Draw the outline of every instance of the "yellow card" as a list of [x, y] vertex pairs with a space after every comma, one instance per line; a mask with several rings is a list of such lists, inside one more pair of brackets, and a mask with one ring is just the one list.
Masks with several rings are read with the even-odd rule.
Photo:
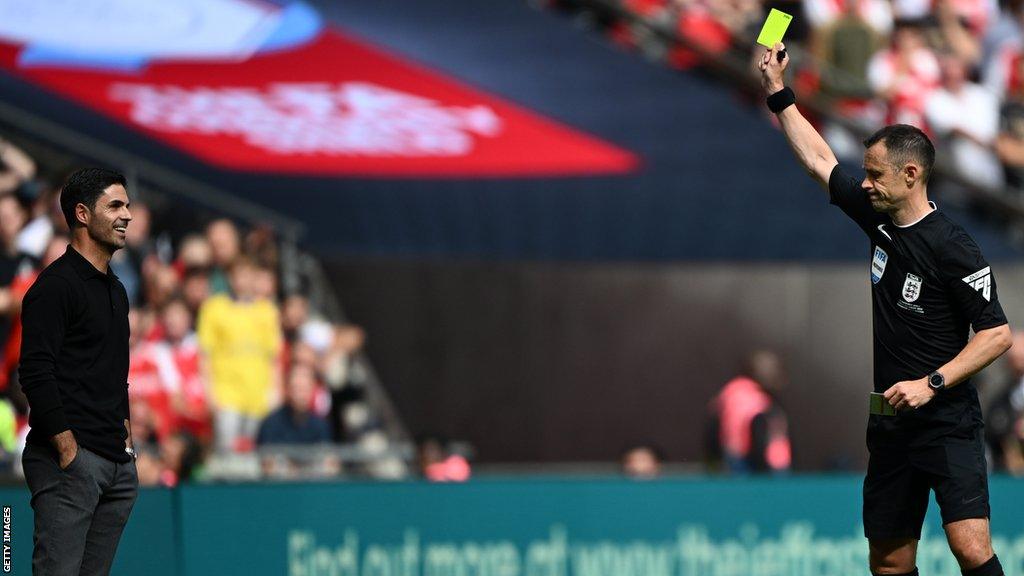
[[770, 12], [758, 36], [757, 43], [767, 48], [772, 48], [776, 43], [781, 42], [788, 27], [793, 17], [791, 15], [773, 8]]

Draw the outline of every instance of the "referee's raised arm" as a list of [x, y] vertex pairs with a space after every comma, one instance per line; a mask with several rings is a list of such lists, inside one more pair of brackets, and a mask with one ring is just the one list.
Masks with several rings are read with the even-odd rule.
[[765, 50], [759, 62], [759, 68], [762, 73], [762, 85], [768, 98], [768, 106], [777, 116], [787, 140], [804, 169], [827, 190], [831, 173], [838, 162], [829, 146], [808, 121], [804, 118], [795, 105], [795, 97], [791, 89], [785, 87], [783, 80], [784, 72], [790, 61], [788, 54], [781, 52], [785, 56], [780, 63], [776, 55], [785, 49], [783, 43], [777, 43], [774, 48]]

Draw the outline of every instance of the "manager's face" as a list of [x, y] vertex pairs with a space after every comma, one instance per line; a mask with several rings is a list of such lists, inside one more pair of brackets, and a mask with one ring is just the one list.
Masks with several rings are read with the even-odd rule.
[[103, 193], [96, 201], [94, 208], [89, 211], [89, 216], [85, 222], [90, 237], [99, 244], [104, 247], [111, 253], [125, 246], [127, 227], [132, 218], [129, 208], [129, 200], [125, 188], [119, 184], [113, 184], [105, 189]]
[[874, 210], [878, 212], [889, 212], [895, 210], [911, 192], [902, 177], [904, 170], [895, 168], [889, 158], [884, 142], [880, 141], [865, 150], [863, 166], [866, 175], [861, 185], [869, 199]]

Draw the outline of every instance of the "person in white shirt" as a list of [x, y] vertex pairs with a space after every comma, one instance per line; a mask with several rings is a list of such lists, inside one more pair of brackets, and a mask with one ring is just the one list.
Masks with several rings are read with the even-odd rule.
[[925, 117], [927, 124], [938, 137], [946, 141], [952, 153], [953, 164], [958, 174], [974, 184], [991, 188], [1001, 187], [1003, 183], [1003, 170], [992, 148], [999, 129], [999, 104], [997, 96], [981, 85], [968, 81], [966, 63], [956, 55], [946, 55], [941, 58], [942, 86], [930, 94], [925, 103]]

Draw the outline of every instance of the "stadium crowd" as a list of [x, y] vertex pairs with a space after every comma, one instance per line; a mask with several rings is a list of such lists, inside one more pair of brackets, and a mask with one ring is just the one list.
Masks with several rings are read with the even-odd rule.
[[[366, 372], [354, 358], [364, 344], [364, 332], [358, 325], [333, 323], [320, 316], [302, 292], [283, 294], [280, 286], [281, 250], [270, 228], [242, 229], [232, 220], [220, 218], [170, 241], [167, 234], [153, 235], [151, 211], [134, 196], [126, 248], [116, 253], [110, 266], [126, 289], [131, 304], [129, 390], [132, 433], [137, 450], [140, 481], [145, 485], [171, 485], [201, 477], [211, 455], [257, 454], [265, 477], [328, 476], [346, 472], [346, 466], [328, 446], [342, 444], [380, 450], [388, 441], [366, 395]], [[41, 174], [34, 160], [19, 147], [0, 138], [0, 447], [3, 466], [14, 471], [27, 431], [27, 404], [18, 384], [21, 300], [41, 270], [65, 252], [69, 242], [66, 225], [59, 206], [60, 175]], [[312, 445], [328, 449], [295, 453], [295, 447]]]
[[[861, 152], [859, 133], [887, 123], [908, 123], [922, 128], [951, 154], [953, 170], [968, 184], [1005, 191], [1012, 199], [1024, 196], [1024, 3], [1020, 0], [905, 0], [817, 0], [760, 2], [749, 0], [553, 0], [556, 5], [575, 10], [617, 6], [634, 18], [599, 18], [615, 41], [641, 50], [647, 55], [684, 69], [700, 64], [704, 56], [733, 56], [749, 60], [759, 28], [771, 7], [796, 15], [786, 37], [787, 46], [796, 47], [794, 85], [800, 98], [817, 97], [844, 122], [817, 119], [827, 140], [840, 157], [859, 163]], [[704, 54], [701, 55], [652, 31], [652, 27], [637, 21], [674, 33]]]

